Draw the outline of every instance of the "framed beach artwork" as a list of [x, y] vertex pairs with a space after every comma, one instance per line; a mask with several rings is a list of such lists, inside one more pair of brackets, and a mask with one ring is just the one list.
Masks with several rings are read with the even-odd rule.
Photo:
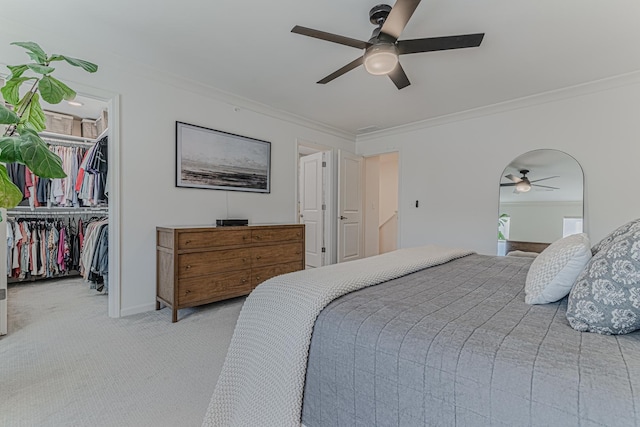
[[270, 142], [260, 140], [176, 121], [176, 187], [183, 187], [265, 193], [270, 193], [270, 154], [271, 146]]

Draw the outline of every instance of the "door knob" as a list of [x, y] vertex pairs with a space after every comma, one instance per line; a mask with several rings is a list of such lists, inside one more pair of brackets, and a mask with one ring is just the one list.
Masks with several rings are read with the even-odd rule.
[[346, 217], [341, 215], [340, 218], [342, 220], [344, 220], [348, 218]]

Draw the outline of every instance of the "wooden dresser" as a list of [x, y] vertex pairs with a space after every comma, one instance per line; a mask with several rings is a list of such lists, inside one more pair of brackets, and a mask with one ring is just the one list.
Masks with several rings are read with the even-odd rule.
[[304, 225], [300, 224], [285, 225], [246, 226], [230, 227], [156, 227], [157, 243], [157, 286], [156, 309], [160, 309], [162, 304], [172, 307], [172, 322], [177, 322], [177, 311], [182, 308], [191, 307], [249, 294], [260, 283], [274, 276], [303, 269], [305, 265]]

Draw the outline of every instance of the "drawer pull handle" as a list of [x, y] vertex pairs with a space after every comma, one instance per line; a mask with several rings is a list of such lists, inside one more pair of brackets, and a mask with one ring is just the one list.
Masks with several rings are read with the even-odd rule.
[[186, 268], [188, 271], [191, 267], [191, 265], [187, 265]]
[[187, 245], [191, 243], [191, 240], [186, 240], [185, 243], [185, 245]]
[[241, 280], [241, 284], [242, 282], [243, 284], [247, 282], [247, 280], [248, 279], [244, 278]]
[[242, 237], [243, 240], [246, 240], [247, 238], [246, 234], [245, 236], [244, 234]]
[[242, 262], [245, 263], [246, 263], [246, 258], [242, 258]]
[[257, 261], [258, 260], [261, 259], [261, 256], [257, 255], [259, 256], [256, 256]]
[[192, 290], [188, 290], [188, 288], [185, 292], [186, 296], [187, 295], [192, 292], [190, 291]]
[[261, 240], [261, 236], [258, 235], [256, 236], [255, 237], [256, 240]]
[[261, 280], [261, 277], [260, 276], [256, 276], [256, 280], [259, 280], [257, 281]]

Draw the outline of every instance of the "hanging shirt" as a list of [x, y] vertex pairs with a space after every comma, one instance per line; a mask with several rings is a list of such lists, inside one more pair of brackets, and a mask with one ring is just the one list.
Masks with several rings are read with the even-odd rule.
[[7, 237], [7, 276], [11, 278], [11, 273], [12, 269], [14, 238], [13, 231], [14, 227], [13, 222], [14, 221], [8, 220], [6, 221]]

